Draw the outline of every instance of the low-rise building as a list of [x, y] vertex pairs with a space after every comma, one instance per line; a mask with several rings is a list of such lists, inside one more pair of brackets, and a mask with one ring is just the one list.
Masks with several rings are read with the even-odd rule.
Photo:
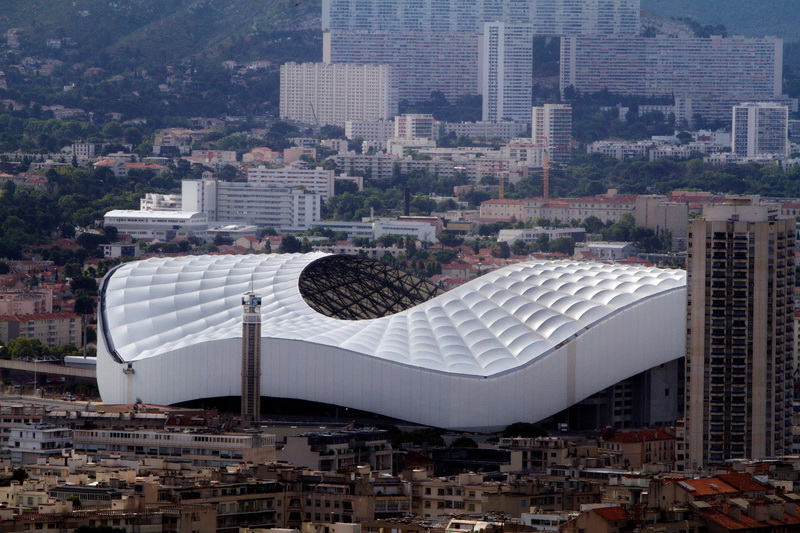
[[373, 471], [390, 474], [392, 470], [392, 460], [393, 450], [386, 431], [366, 428], [357, 430], [346, 430], [308, 433], [286, 437], [286, 444], [278, 453], [278, 458], [295, 465], [299, 465], [326, 472], [335, 472], [354, 468], [360, 465], [369, 465]]
[[46, 346], [77, 345], [81, 344], [80, 321], [80, 316], [73, 313], [59, 312], [57, 313], [46, 313], [22, 315], [6, 315], [0, 316], [0, 340], [7, 344], [11, 340], [17, 338], [24, 338], [41, 341]]
[[9, 431], [8, 444], [12, 465], [19, 467], [26, 464], [35, 463], [41, 458], [52, 456], [59, 456], [71, 445], [72, 439], [71, 430], [46, 424], [35, 424], [27, 426], [11, 428]]
[[181, 238], [198, 237], [202, 242], [206, 240], [209, 219], [205, 213], [199, 212], [173, 211], [147, 211], [125, 210], [113, 210], [106, 213], [104, 217], [104, 225], [116, 227], [119, 232], [138, 239], [145, 238], [153, 238], [165, 241]]
[[586, 229], [582, 228], [555, 228], [533, 227], [535, 228], [515, 229], [503, 229], [499, 231], [498, 238], [498, 242], [505, 242], [512, 243], [517, 241], [521, 241], [525, 243], [533, 242], [545, 235], [550, 241], [560, 238], [570, 238], [577, 242], [585, 240]]

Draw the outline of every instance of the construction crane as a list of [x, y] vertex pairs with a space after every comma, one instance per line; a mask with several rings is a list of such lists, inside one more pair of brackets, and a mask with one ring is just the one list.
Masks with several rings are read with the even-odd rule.
[[549, 151], [546, 147], [543, 153], [543, 198], [548, 201], [549, 197], [549, 189], [550, 167], [551, 162], [549, 155]]

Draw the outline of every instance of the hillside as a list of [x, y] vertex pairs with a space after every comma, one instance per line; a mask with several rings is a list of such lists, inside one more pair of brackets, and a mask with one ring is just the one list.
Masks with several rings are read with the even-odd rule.
[[[67, 60], [82, 61], [107, 54], [114, 58], [133, 56], [140, 64], [160, 64], [194, 58], [217, 58], [233, 52], [240, 56], [232, 59], [251, 59], [268, 51], [261, 49], [272, 41], [273, 47], [266, 46], [280, 56], [286, 54], [285, 42], [293, 39], [293, 34], [302, 35], [301, 40], [319, 40], [320, 0], [227, 0], [223, 2], [212, 0], [76, 0], [70, 1], [26, 0], [22, 2], [7, 2], [0, 17], [0, 32], [18, 28], [24, 51], [33, 52], [44, 49], [48, 38], [70, 38], [75, 44], [64, 48], [62, 52]], [[316, 43], [306, 51], [302, 42], [298, 42], [300, 58], [316, 49], [316, 55], [321, 55], [321, 45]]]
[[793, 0], [706, 0], [700, 2], [695, 0], [641, 0], [641, 9], [666, 17], [692, 17], [702, 24], [724, 24], [731, 33], [753, 36], [775, 35], [789, 41], [800, 41], [800, 27], [797, 23], [800, 18], [800, 2]]

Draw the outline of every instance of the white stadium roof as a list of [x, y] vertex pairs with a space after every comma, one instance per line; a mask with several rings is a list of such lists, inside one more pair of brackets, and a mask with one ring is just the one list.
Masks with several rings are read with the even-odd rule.
[[[684, 271], [569, 261], [523, 263], [496, 270], [451, 291], [430, 297], [430, 286], [414, 285], [410, 299], [403, 290], [382, 294], [410, 281], [384, 267], [364, 275], [374, 261], [318, 254], [198, 256], [152, 259], [122, 265], [107, 276], [102, 286], [101, 331], [98, 376], [101, 393], [106, 403], [125, 403], [133, 396], [149, 403], [169, 404], [205, 397], [240, 395], [242, 294], [252, 289], [262, 297], [262, 395], [303, 399], [351, 407], [439, 427], [484, 428], [504, 426], [515, 421], [539, 421], [619, 381], [684, 355], [685, 279]], [[393, 307], [370, 313], [369, 306], [392, 300]], [[130, 377], [121, 371], [129, 364], [136, 371]]]

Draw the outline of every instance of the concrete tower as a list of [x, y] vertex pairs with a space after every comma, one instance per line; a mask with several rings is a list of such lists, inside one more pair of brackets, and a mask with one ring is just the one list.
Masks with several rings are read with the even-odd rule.
[[261, 393], [260, 388], [261, 366], [261, 298], [252, 292], [247, 292], [242, 299], [243, 313], [242, 336], [242, 375], [241, 410], [242, 420], [246, 423], [260, 420], [260, 401]]
[[746, 458], [758, 459], [790, 452], [792, 439], [793, 356], [794, 352], [793, 311], [795, 220], [778, 218], [777, 205], [754, 205], [749, 198], [737, 198], [720, 205], [706, 206], [703, 217], [691, 221], [688, 234], [687, 341], [685, 401], [687, 470], [720, 465], [727, 459]]

